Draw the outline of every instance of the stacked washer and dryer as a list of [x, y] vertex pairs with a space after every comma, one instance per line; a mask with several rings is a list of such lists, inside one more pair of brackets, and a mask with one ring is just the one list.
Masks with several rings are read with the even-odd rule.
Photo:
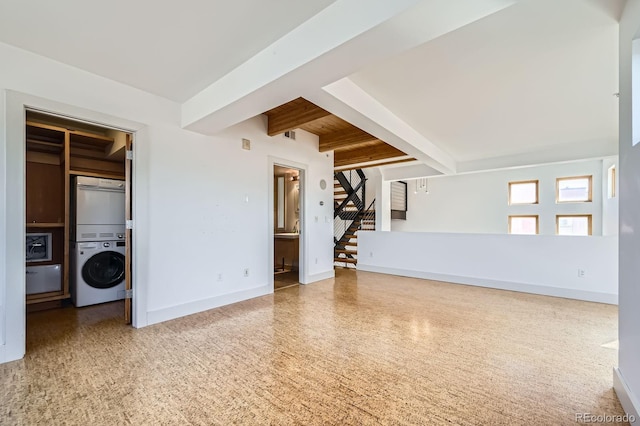
[[75, 306], [79, 307], [123, 299], [125, 294], [125, 181], [79, 176], [75, 178], [73, 195], [75, 204], [75, 212], [72, 230], [72, 242], [70, 286], [72, 300]]

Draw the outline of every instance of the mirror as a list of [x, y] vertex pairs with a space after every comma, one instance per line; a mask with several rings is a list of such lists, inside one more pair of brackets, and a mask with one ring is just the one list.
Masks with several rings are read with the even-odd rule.
[[285, 176], [277, 176], [276, 181], [277, 181], [276, 188], [276, 206], [277, 204], [276, 213], [276, 226], [277, 230], [284, 230], [285, 226]]

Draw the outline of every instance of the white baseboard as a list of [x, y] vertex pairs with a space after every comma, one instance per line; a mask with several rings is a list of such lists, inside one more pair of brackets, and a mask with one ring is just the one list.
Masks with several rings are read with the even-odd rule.
[[493, 280], [480, 278], [459, 276], [418, 271], [389, 268], [358, 263], [357, 270], [425, 279], [468, 285], [528, 293], [587, 301], [618, 305], [618, 294], [602, 293], [580, 290], [521, 283]]
[[305, 282], [302, 284], [310, 284], [319, 281], [327, 279], [330, 279], [335, 277], [335, 272], [332, 268], [331, 270], [324, 272], [312, 275], [307, 276]]
[[613, 383], [615, 392], [622, 405], [624, 410], [630, 417], [633, 416], [636, 420], [640, 419], [640, 404], [635, 396], [628, 387], [619, 369], [614, 367], [613, 372]]
[[147, 325], [150, 325], [189, 315], [249, 299], [272, 293], [274, 290], [267, 285], [251, 289], [228, 294], [169, 307], [147, 312]]

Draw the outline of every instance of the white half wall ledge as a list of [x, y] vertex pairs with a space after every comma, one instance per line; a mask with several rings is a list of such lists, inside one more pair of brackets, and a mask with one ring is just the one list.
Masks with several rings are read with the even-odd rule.
[[363, 270], [493, 288], [611, 304], [617, 304], [618, 260], [618, 236], [573, 237], [550, 235], [521, 235], [465, 233], [413, 232], [395, 231], [391, 232], [365, 231], [358, 234], [358, 250], [366, 254], [358, 261], [358, 269]]
[[613, 386], [616, 394], [625, 412], [631, 421], [631, 416], [634, 416], [635, 421], [629, 423], [634, 424], [640, 422], [640, 403], [636, 397], [629, 388], [619, 368], [613, 368]]
[[273, 289], [267, 284], [267, 285], [214, 297], [159, 309], [153, 310], [147, 312], [147, 325], [155, 324], [202, 312], [223, 306], [258, 297], [273, 293]]
[[515, 282], [511, 282], [453, 275], [410, 270], [389, 268], [358, 263], [357, 269], [362, 271], [378, 273], [414, 278], [444, 282], [456, 285], [467, 285], [495, 289], [499, 290], [510, 291], [570, 299], [616, 305], [618, 304], [618, 295], [609, 293], [601, 293], [583, 290], [562, 288]]

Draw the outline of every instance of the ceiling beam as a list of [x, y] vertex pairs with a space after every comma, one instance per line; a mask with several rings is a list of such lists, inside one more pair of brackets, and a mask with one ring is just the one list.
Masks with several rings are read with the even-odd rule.
[[392, 146], [381, 141], [377, 143], [363, 147], [352, 149], [344, 149], [335, 151], [334, 156], [334, 167], [340, 167], [352, 164], [361, 163], [397, 157], [403, 157], [407, 155], [405, 153]]
[[[463, 26], [511, 5], [515, 0], [396, 0], [369, 0], [365, 2], [358, 0], [337, 0], [320, 12], [252, 57], [181, 105], [183, 127], [196, 132], [213, 135], [230, 126], [257, 115], [308, 92], [313, 91], [354, 73], [366, 66], [396, 55]], [[398, 36], [400, 28], [403, 36]]]
[[322, 152], [340, 149], [350, 147], [355, 147], [361, 144], [373, 142], [377, 140], [377, 138], [362, 130], [355, 127], [353, 127], [346, 129], [337, 131], [323, 135], [320, 135], [319, 140], [319, 151]]
[[329, 110], [341, 118], [396, 147], [425, 164], [445, 174], [456, 173], [456, 161], [447, 153], [414, 129], [350, 79], [345, 78], [327, 86], [320, 90], [306, 95], [313, 103]]
[[402, 158], [398, 159], [396, 158], [388, 159], [377, 161], [361, 163], [356, 163], [338, 167], [334, 167], [334, 170], [339, 171], [344, 171], [358, 169], [358, 168], [362, 169], [366, 168], [386, 166], [396, 164], [408, 162], [415, 162], [416, 158], [412, 158]]
[[268, 117], [268, 135], [273, 136], [288, 131], [299, 128], [305, 124], [331, 115], [331, 113], [302, 98], [298, 98], [282, 107], [275, 108], [265, 113]]

